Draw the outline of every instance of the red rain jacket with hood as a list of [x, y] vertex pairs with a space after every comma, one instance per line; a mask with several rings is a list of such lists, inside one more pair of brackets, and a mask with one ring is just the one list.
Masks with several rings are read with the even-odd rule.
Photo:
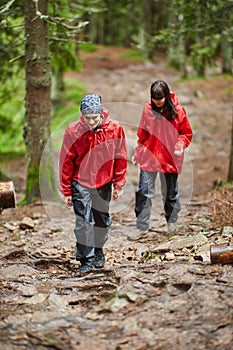
[[126, 141], [123, 127], [116, 121], [110, 120], [108, 111], [105, 108], [102, 114], [102, 123], [95, 131], [89, 128], [81, 115], [80, 120], [69, 125], [65, 132], [60, 153], [60, 191], [66, 196], [71, 195], [71, 182], [74, 180], [83, 186], [89, 188], [99, 188], [112, 181], [114, 188], [122, 189], [126, 183], [127, 153]]
[[134, 157], [136, 161], [140, 166], [140, 169], [145, 171], [175, 173], [181, 173], [184, 157], [184, 153], [180, 156], [175, 156], [174, 151], [184, 149], [189, 146], [192, 139], [192, 130], [184, 108], [178, 104], [178, 101], [174, 92], [170, 92], [171, 96], [174, 105], [175, 105], [178, 115], [174, 120], [168, 121], [163, 114], [158, 116], [152, 110], [151, 102], [148, 102], [145, 106], [143, 110], [137, 133], [138, 137], [138, 145], [135, 150]]

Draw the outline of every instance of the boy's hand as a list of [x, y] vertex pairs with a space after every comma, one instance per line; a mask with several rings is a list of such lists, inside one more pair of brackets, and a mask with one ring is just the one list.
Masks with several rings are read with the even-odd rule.
[[67, 208], [73, 207], [72, 206], [72, 196], [65, 196], [65, 200], [64, 198], [65, 202], [65, 204]]
[[123, 190], [120, 190], [115, 188], [113, 191], [113, 195], [112, 196], [113, 200], [117, 200], [118, 199], [122, 196], [123, 192]]

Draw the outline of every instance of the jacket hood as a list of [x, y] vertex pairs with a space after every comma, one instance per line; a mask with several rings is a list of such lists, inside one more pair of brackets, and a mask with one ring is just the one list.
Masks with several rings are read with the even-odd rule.
[[173, 91], [170, 91], [170, 96], [172, 101], [175, 106], [177, 106], [179, 104], [178, 99], [176, 95]]

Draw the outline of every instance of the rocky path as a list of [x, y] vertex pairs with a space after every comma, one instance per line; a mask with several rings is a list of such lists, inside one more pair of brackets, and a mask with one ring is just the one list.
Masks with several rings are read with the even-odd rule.
[[[226, 120], [220, 125], [220, 110], [226, 102], [224, 86], [215, 96], [215, 90], [207, 80], [206, 86], [192, 82], [178, 83], [178, 75], [163, 63], [153, 64], [149, 63], [127, 66], [125, 61], [116, 69], [112, 69], [113, 61], [106, 70], [101, 66], [95, 71], [71, 75], [87, 84], [90, 92], [98, 91], [113, 113], [117, 114], [126, 128], [128, 142], [130, 147], [134, 146], [138, 111], [147, 99], [149, 82], [156, 79], [166, 79], [172, 85], [186, 105], [196, 130], [193, 145], [186, 160], [184, 174], [180, 181], [183, 208], [179, 224], [179, 232], [168, 236], [165, 232], [165, 224], [159, 191], [155, 198], [150, 233], [138, 242], [128, 242], [126, 236], [135, 230], [135, 219], [133, 211], [134, 191], [137, 184], [138, 170], [129, 162], [128, 181], [123, 200], [111, 206], [113, 221], [110, 236], [105, 248], [107, 261], [105, 268], [81, 276], [77, 273], [78, 264], [75, 260], [73, 228], [74, 218], [72, 211], [59, 204], [43, 203], [4, 210], [0, 218], [1, 225], [0, 232], [0, 294], [1, 298], [0, 327], [0, 349], [9, 350], [55, 349], [64, 350], [148, 350], [181, 350], [185, 349], [196, 350], [231, 350], [233, 339], [233, 303], [232, 299], [233, 285], [232, 265], [210, 264], [210, 245], [218, 243], [226, 243], [232, 240], [232, 227], [217, 226], [213, 220], [214, 210], [213, 195], [209, 192], [215, 179], [221, 177], [224, 181], [227, 158], [227, 142], [221, 142], [223, 136], [228, 140], [229, 112], [226, 107]], [[204, 90], [205, 96], [200, 98], [195, 95]], [[94, 63], [104, 64], [96, 55]], [[208, 115], [208, 122], [202, 118]], [[216, 155], [214, 163], [212, 153]]]
[[210, 265], [210, 243], [227, 242], [232, 236], [232, 231], [224, 230], [210, 229], [209, 223], [211, 219], [207, 205], [191, 205], [188, 217], [180, 228], [180, 234], [168, 237], [162, 232], [163, 222], [156, 221], [156, 225], [143, 240], [133, 243], [126, 240], [126, 234], [134, 230], [134, 220], [132, 216], [115, 216], [110, 238], [105, 249], [107, 260], [105, 269], [97, 270], [82, 276], [77, 274], [78, 265], [74, 258], [74, 241], [71, 224], [62, 216], [58, 221], [62, 226], [53, 225], [41, 208], [31, 208], [30, 215], [32, 219], [26, 227], [21, 220], [13, 220], [3, 212], [2, 220], [6, 221], [1, 230], [0, 292], [1, 296], [0, 343], [2, 349], [79, 349], [128, 349], [194, 349], [232, 349], [232, 309], [233, 275], [232, 266]]

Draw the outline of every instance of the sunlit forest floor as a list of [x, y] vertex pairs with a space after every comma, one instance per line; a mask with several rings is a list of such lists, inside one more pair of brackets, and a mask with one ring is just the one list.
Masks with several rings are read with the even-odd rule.
[[[107, 261], [105, 268], [82, 276], [78, 275], [78, 264], [75, 260], [75, 245], [73, 231], [74, 213], [58, 203], [41, 203], [4, 210], [0, 217], [1, 226], [0, 233], [1, 248], [0, 273], [0, 347], [6, 350], [43, 349], [106, 350], [161, 350], [205, 349], [231, 350], [233, 339], [232, 265], [212, 264], [210, 257], [210, 247], [216, 244], [232, 244], [233, 210], [232, 186], [220, 186], [226, 183], [230, 148], [232, 117], [232, 94], [233, 78], [220, 76], [216, 67], [210, 71], [207, 80], [193, 79], [181, 81], [177, 71], [169, 67], [163, 57], [156, 58], [154, 62], [133, 62], [123, 56], [124, 50], [117, 48], [104, 48], [93, 53], [82, 54], [84, 69], [81, 73], [71, 72], [66, 77], [80, 80], [86, 84], [88, 92], [96, 92], [102, 96], [104, 105], [109, 109], [113, 118], [120, 120], [125, 129], [130, 154], [135, 144], [137, 127], [142, 106], [148, 101], [150, 84], [157, 79], [166, 80], [186, 110], [194, 131], [193, 141], [187, 152], [183, 171], [179, 183], [182, 206], [178, 232], [167, 236], [159, 189], [154, 199], [150, 232], [138, 242], [126, 241], [127, 234], [135, 231], [134, 194], [138, 179], [138, 169], [129, 162], [127, 184], [122, 200], [111, 207], [113, 222], [109, 238], [105, 248]], [[19, 159], [2, 165], [10, 179], [14, 181], [17, 197], [21, 199], [25, 188], [25, 159]], [[25, 225], [24, 217], [31, 218]]]

